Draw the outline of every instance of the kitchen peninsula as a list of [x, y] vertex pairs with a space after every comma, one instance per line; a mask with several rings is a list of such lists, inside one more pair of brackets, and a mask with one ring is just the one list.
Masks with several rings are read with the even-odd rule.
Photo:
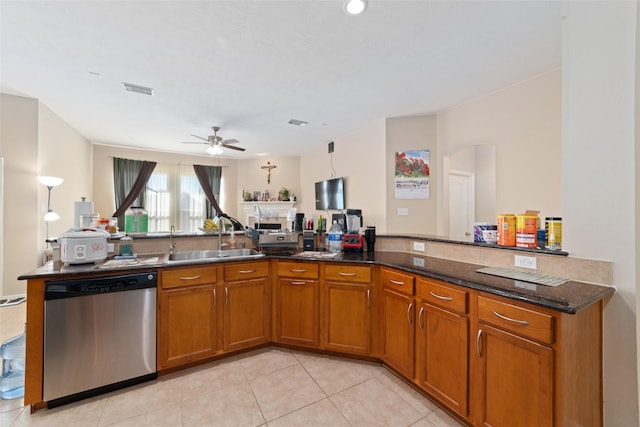
[[[268, 255], [259, 259], [172, 264], [159, 256], [155, 262], [111, 269], [101, 264], [56, 267], [51, 264], [19, 277], [28, 281], [26, 404], [38, 409], [47, 406], [42, 397], [42, 349], [44, 290], [46, 281], [113, 275], [129, 272], [157, 272], [157, 367], [159, 375], [269, 344], [381, 362], [464, 422], [471, 424], [512, 425], [602, 425], [602, 305], [615, 289], [571, 280], [557, 286], [545, 286], [476, 272], [483, 265], [418, 254], [403, 250], [364, 253]], [[379, 236], [390, 247], [416, 240], [437, 244], [447, 244], [413, 236]], [[474, 245], [460, 245], [479, 251]]]

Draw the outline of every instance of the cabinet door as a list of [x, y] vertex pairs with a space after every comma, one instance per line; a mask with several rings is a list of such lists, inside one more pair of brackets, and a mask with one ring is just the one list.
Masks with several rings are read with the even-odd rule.
[[224, 288], [224, 327], [223, 342], [225, 351], [240, 349], [268, 342], [270, 338], [269, 331], [270, 325], [269, 294], [269, 282], [267, 277], [240, 282], [225, 283]]
[[385, 362], [406, 377], [412, 379], [414, 372], [414, 302], [413, 297], [388, 289], [384, 288], [382, 294], [383, 299], [382, 304], [383, 334], [384, 349], [382, 357]]
[[434, 306], [421, 301], [417, 318], [418, 328], [416, 364], [418, 384], [444, 404], [462, 416], [466, 416], [468, 412], [468, 357], [469, 339], [468, 335], [469, 321], [466, 317]]
[[325, 297], [324, 320], [326, 348], [349, 353], [364, 354], [369, 354], [371, 350], [371, 308], [372, 304], [371, 297], [372, 285], [351, 284], [328, 282], [325, 285]]
[[532, 426], [541, 427], [553, 425], [553, 351], [548, 347], [499, 329], [481, 323], [477, 334], [476, 351], [481, 367], [481, 380], [480, 384], [482, 404], [480, 426], [507, 427]]
[[276, 308], [275, 312], [276, 332], [276, 342], [317, 347], [319, 343], [319, 297], [318, 292], [319, 288], [317, 280], [303, 280], [291, 278], [279, 278], [276, 290]]
[[217, 321], [216, 317], [217, 289], [216, 284], [207, 286], [198, 286], [160, 292], [158, 343], [158, 369], [175, 366], [213, 356], [218, 349], [217, 344]]

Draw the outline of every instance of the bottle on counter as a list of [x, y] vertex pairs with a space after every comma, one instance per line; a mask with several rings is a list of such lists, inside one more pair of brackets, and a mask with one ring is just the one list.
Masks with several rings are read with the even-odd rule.
[[337, 220], [334, 220], [332, 225], [328, 233], [328, 241], [329, 251], [334, 253], [342, 251], [342, 239], [343, 235], [342, 232], [342, 228], [338, 225]]
[[236, 239], [235, 239], [234, 235], [234, 231], [233, 229], [230, 233], [230, 237], [227, 242], [229, 250], [230, 249], [236, 249], [237, 245]]
[[12, 399], [24, 396], [25, 351], [26, 335], [26, 324], [25, 329], [22, 334], [7, 340], [0, 347], [0, 356], [2, 359], [2, 370], [0, 378], [0, 398], [5, 399]]

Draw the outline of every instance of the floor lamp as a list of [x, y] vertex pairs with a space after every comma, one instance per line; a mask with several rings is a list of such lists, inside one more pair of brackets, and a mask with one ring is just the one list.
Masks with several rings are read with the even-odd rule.
[[64, 179], [56, 177], [48, 176], [39, 176], [38, 178], [39, 182], [47, 187], [48, 191], [47, 211], [44, 216], [44, 220], [46, 225], [46, 240], [49, 244], [49, 222], [55, 221], [60, 219], [59, 215], [51, 209], [51, 190], [62, 183]]

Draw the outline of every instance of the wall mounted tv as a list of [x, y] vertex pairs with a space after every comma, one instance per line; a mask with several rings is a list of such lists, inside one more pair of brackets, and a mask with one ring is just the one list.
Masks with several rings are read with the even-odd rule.
[[345, 207], [344, 179], [341, 177], [318, 182], [315, 183], [315, 200], [316, 210], [343, 210]]

